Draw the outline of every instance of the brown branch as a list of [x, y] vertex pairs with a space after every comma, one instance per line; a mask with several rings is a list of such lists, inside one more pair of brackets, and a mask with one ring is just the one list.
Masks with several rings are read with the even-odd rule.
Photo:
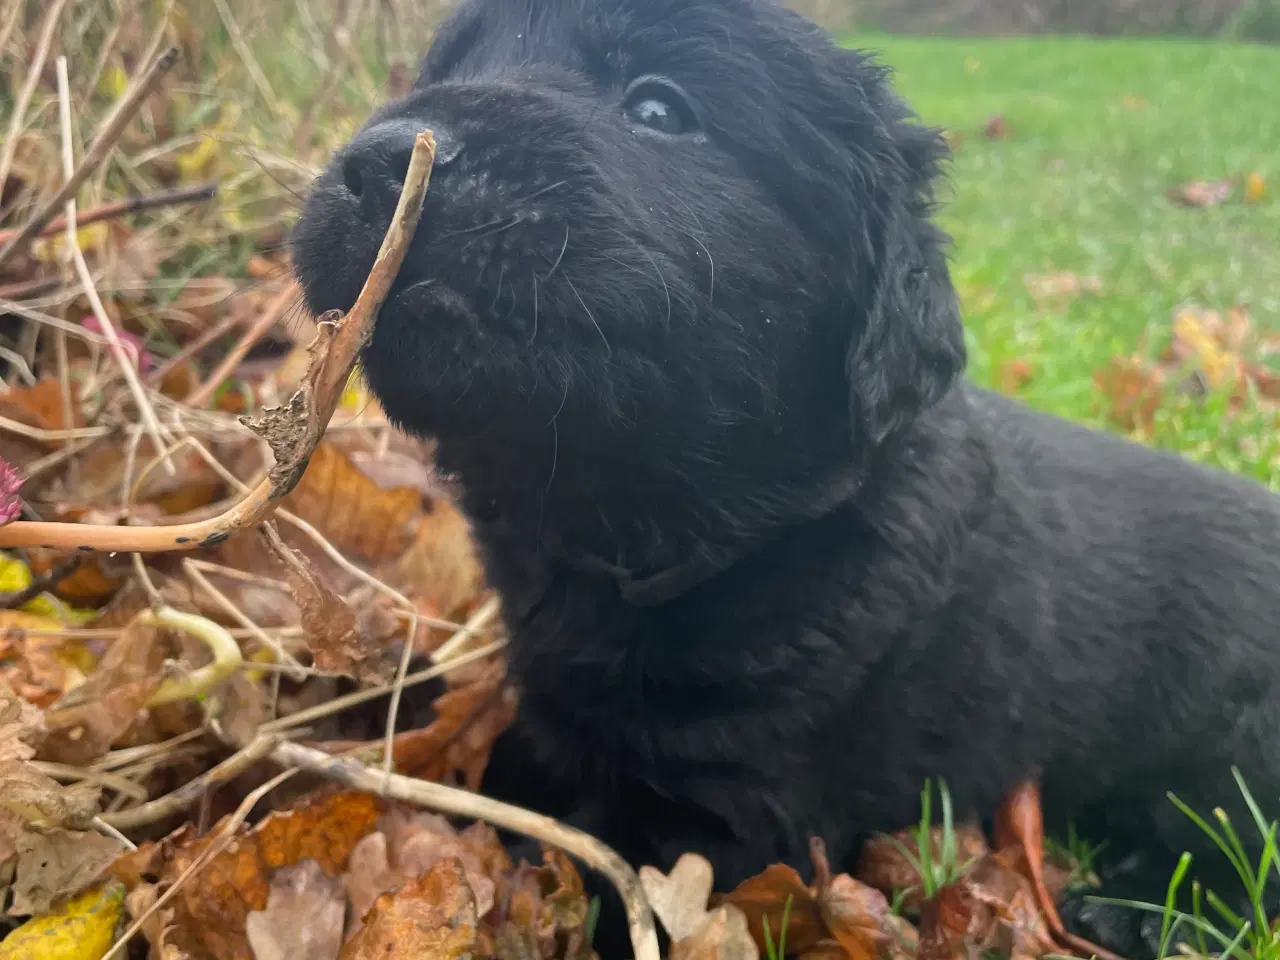
[[44, 277], [0, 286], [0, 300], [16, 301], [35, 298], [59, 290], [63, 285], [63, 280], [59, 277]]
[[300, 768], [353, 788], [453, 815], [474, 818], [536, 839], [565, 851], [608, 878], [618, 891], [625, 905], [635, 960], [661, 960], [652, 912], [636, 873], [621, 856], [595, 838], [546, 816], [453, 787], [374, 770], [352, 759], [331, 756], [321, 751], [284, 741], [271, 750], [271, 759], [282, 766]]
[[0, 549], [40, 545], [53, 548], [146, 553], [192, 549], [214, 545], [257, 524], [296, 485], [337, 407], [342, 392], [371, 331], [373, 320], [392, 286], [420, 218], [434, 156], [435, 142], [429, 130], [418, 135], [397, 208], [374, 264], [357, 301], [346, 318], [334, 310], [320, 319], [318, 335], [309, 348], [313, 358], [300, 386], [286, 407], [267, 409], [259, 418], [241, 420], [270, 443], [276, 462], [269, 474], [239, 502], [213, 519], [186, 524], [146, 527], [19, 521], [0, 526]]
[[84, 558], [78, 554], [63, 559], [55, 565], [45, 574], [34, 578], [27, 587], [7, 594], [0, 594], [0, 609], [17, 609], [47, 590], [51, 589], [58, 583], [75, 572]]
[[[77, 214], [77, 226], [83, 227], [93, 223], [120, 218], [144, 211], [212, 199], [217, 193], [218, 185], [215, 181], [191, 186], [173, 188], [132, 196], [122, 200], [102, 204]], [[64, 216], [56, 216], [40, 229], [37, 235], [41, 237], [51, 236], [64, 229], [66, 224]], [[0, 244], [8, 244], [27, 227], [0, 231]]]
[[148, 95], [176, 63], [179, 55], [178, 47], [170, 47], [150, 65], [139, 80], [122, 96], [84, 156], [79, 166], [58, 191], [41, 206], [36, 212], [0, 250], [0, 266], [41, 232], [75, 194], [80, 185], [99, 168], [119, 139], [130, 121]]

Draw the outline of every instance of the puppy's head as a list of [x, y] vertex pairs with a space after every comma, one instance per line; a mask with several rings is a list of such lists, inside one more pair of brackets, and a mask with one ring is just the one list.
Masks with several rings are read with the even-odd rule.
[[939, 232], [930, 222], [932, 184], [945, 151], [938, 133], [920, 126], [887, 86], [886, 72], [862, 55], [841, 49], [809, 22], [766, 0], [472, 0], [439, 32], [412, 92], [378, 110], [320, 178], [295, 233], [295, 260], [311, 310], [346, 309], [354, 302], [394, 209], [416, 132], [432, 128], [439, 148], [421, 226], [363, 359], [368, 380], [390, 416], [409, 430], [438, 437], [441, 460], [471, 488], [536, 488], [543, 503], [593, 501], [602, 517], [659, 501], [701, 517], [736, 499], [766, 512], [859, 459], [944, 396], [964, 364], [962, 333]]

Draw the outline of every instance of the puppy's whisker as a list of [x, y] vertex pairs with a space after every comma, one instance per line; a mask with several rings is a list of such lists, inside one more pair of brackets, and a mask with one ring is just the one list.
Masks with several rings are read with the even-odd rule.
[[547, 274], [542, 278], [544, 283], [549, 281], [561, 264], [567, 249], [570, 233], [570, 228], [566, 223], [565, 232], [565, 237], [560, 251]]
[[568, 185], [568, 181], [562, 180], [540, 189], [529, 195], [515, 201], [516, 205], [521, 205], [529, 203], [546, 195], [558, 189]]
[[610, 344], [603, 331], [573, 283], [566, 272], [564, 279], [572, 291], [598, 333], [606, 349], [606, 357], [611, 357], [612, 351]]
[[472, 239], [477, 239], [507, 230], [522, 222], [525, 217], [521, 214], [517, 214], [507, 219], [497, 218], [486, 223], [443, 234], [437, 240], [443, 241], [474, 234], [480, 234]]
[[533, 292], [533, 317], [532, 330], [527, 345], [532, 346], [537, 335], [539, 322], [539, 301], [538, 278], [536, 272], [532, 272]]

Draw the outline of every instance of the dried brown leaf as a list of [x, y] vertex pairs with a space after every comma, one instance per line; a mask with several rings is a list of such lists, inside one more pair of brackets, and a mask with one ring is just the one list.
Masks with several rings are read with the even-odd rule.
[[[172, 899], [173, 919], [167, 934], [174, 945], [197, 958], [212, 957], [221, 960], [251, 960], [252, 954], [244, 929], [248, 913], [267, 909], [272, 872], [310, 857], [331, 877], [341, 874], [357, 841], [372, 830], [378, 814], [378, 798], [354, 791], [326, 791], [298, 802], [288, 811], [271, 813], [249, 831], [242, 828], [236, 840], [211, 858], [195, 876], [184, 882]], [[158, 877], [162, 887], [170, 885], [191, 866], [220, 832], [218, 828], [199, 838], [189, 824], [158, 843], [149, 843], [120, 858], [114, 868], [115, 875], [131, 889], [146, 883], [148, 875]]]
[[1105, 412], [1110, 419], [1123, 429], [1150, 432], [1154, 425], [1154, 417], [1163, 400], [1165, 376], [1162, 371], [1138, 357], [1115, 357], [1101, 370], [1095, 374], [1095, 381], [1105, 400]]
[[376, 635], [366, 629], [348, 603], [336, 593], [304, 555], [288, 546], [278, 537], [269, 533], [263, 536], [267, 549], [280, 561], [292, 597], [299, 609], [307, 644], [312, 653], [315, 667], [321, 671], [348, 676], [368, 685], [383, 685], [394, 677], [396, 665], [385, 642], [385, 635]]
[[644, 866], [639, 869], [639, 878], [652, 909], [673, 942], [694, 936], [708, 919], [707, 903], [713, 889], [713, 870], [709, 861], [700, 855], [686, 852], [677, 860], [670, 873], [665, 875], [654, 867]]
[[1227, 200], [1235, 188], [1238, 178], [1232, 177], [1226, 179], [1209, 181], [1205, 180], [1192, 181], [1170, 188], [1167, 195], [1170, 200], [1183, 206], [1194, 208], [1201, 208], [1219, 205]]
[[246, 936], [256, 960], [336, 960], [342, 945], [346, 903], [342, 879], [329, 878], [315, 860], [305, 859], [297, 864], [277, 870], [271, 879], [267, 907], [262, 911], [252, 911], [245, 917]]
[[332, 544], [346, 555], [375, 563], [399, 555], [408, 544], [420, 506], [420, 496], [416, 490], [406, 487], [384, 490], [358, 470], [349, 458], [329, 442], [322, 442], [313, 453], [305, 472], [295, 488], [283, 501], [284, 506], [320, 530]]
[[36, 748], [46, 734], [43, 715], [39, 709], [17, 694], [4, 678], [0, 676], [0, 763], [30, 759], [35, 754]]
[[133, 621], [110, 645], [94, 672], [45, 715], [49, 733], [40, 750], [41, 758], [74, 765], [83, 765], [99, 758], [138, 721], [148, 699], [164, 678], [165, 652], [157, 640], [161, 631]]
[[705, 915], [702, 923], [689, 935], [672, 943], [669, 955], [670, 960], [759, 960], [759, 951], [749, 931], [746, 918], [740, 910], [730, 905], [724, 905]]
[[[902, 901], [903, 908], [917, 910], [921, 902], [920, 875], [899, 847], [898, 843], [914, 856], [918, 856], [919, 851], [914, 828], [898, 830], [890, 835], [876, 835], [867, 840], [863, 847], [855, 872], [857, 879], [881, 892], [889, 898], [908, 890]], [[957, 858], [962, 863], [977, 859], [990, 851], [980, 826], [967, 822], [954, 828]], [[931, 849], [935, 864], [941, 860], [943, 844], [943, 829], [939, 826], [931, 829]]]
[[18, 857], [9, 914], [17, 916], [37, 915], [47, 912], [57, 901], [83, 892], [103, 877], [122, 851], [123, 845], [117, 840], [94, 831], [73, 830], [55, 828], [43, 830], [26, 830], [16, 840]]
[[385, 894], [378, 898], [360, 930], [346, 944], [339, 955], [345, 960], [379, 960], [392, 956], [413, 957], [417, 960], [460, 960], [471, 955], [476, 942], [478, 921], [475, 900], [467, 884], [462, 866], [456, 859], [446, 859], [432, 867], [423, 878], [409, 880], [394, 893]]

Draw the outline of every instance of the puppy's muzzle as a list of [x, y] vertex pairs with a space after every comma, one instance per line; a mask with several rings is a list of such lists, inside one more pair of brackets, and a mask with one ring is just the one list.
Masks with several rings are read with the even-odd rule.
[[407, 171], [416, 136], [424, 129], [431, 129], [437, 143], [432, 176], [444, 175], [462, 153], [462, 143], [449, 127], [438, 123], [428, 123], [402, 118], [395, 118], [378, 123], [364, 130], [344, 148], [339, 160], [342, 186], [350, 195], [363, 220], [370, 226], [382, 227], [388, 223], [397, 204]]

